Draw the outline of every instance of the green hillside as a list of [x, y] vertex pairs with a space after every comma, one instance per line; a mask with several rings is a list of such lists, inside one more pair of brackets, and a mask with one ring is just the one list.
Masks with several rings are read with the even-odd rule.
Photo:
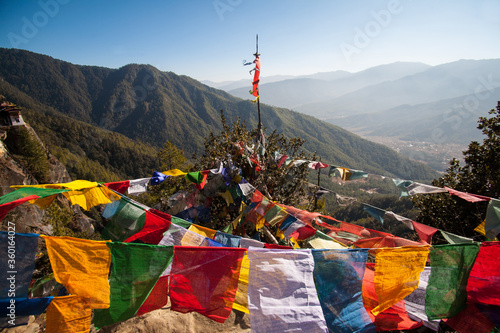
[[[212, 131], [219, 132], [221, 128], [220, 113], [221, 108], [230, 122], [239, 117], [251, 128], [257, 125], [256, 105], [249, 101], [236, 98], [222, 91], [211, 88], [187, 76], [180, 76], [170, 72], [162, 72], [152, 66], [132, 64], [118, 69], [75, 65], [46, 56], [26, 51], [7, 49], [0, 49], [0, 64], [1, 93], [10, 101], [35, 111], [27, 116], [27, 120], [53, 149], [61, 151], [58, 157], [71, 153], [103, 166], [111, 166], [110, 171], [123, 178], [142, 177], [149, 175], [146, 171], [155, 168], [156, 151], [169, 141], [185, 151], [187, 156], [204, 151], [204, 137]], [[403, 157], [387, 147], [365, 140], [336, 126], [290, 110], [261, 104], [262, 122], [269, 132], [275, 129], [289, 137], [300, 137], [307, 140], [303, 147], [310, 152], [317, 152], [323, 162], [352, 168], [383, 175], [423, 181], [436, 178], [436, 174], [431, 168]]]

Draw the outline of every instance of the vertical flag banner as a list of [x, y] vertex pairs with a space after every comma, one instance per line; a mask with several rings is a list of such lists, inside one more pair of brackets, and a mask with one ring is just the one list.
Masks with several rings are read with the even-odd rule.
[[248, 296], [251, 328], [253, 332], [278, 333], [290, 331], [317, 332], [327, 332], [328, 330], [314, 283], [313, 273], [314, 267], [314, 259], [310, 250], [282, 250], [251, 248], [247, 251], [250, 262], [249, 275]]
[[332, 332], [343, 332], [347, 333], [356, 332], [375, 332], [376, 330], [363, 304], [362, 293], [362, 285], [368, 253], [368, 249], [348, 249], [344, 250], [313, 250], [312, 252], [314, 259], [314, 278], [317, 291], [328, 329]]

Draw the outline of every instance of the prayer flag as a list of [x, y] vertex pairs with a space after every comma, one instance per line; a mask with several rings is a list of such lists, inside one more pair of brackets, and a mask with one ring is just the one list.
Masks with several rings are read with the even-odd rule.
[[[314, 264], [314, 259], [310, 250], [284, 250], [249, 248], [248, 255], [250, 262], [248, 292], [250, 319], [252, 331], [270, 333], [278, 333], [290, 331], [317, 332], [327, 332], [327, 326], [314, 284], [313, 274]], [[280, 281], [277, 286], [276, 281]]]
[[110, 305], [108, 309], [100, 309], [94, 311], [94, 322], [96, 326], [100, 328], [117, 322], [124, 321], [134, 316], [147, 298], [163, 272], [171, 262], [174, 250], [173, 246], [160, 246], [147, 244], [125, 243], [111, 242], [107, 244], [111, 252], [113, 263], [109, 278], [109, 283], [111, 287]]
[[51, 265], [56, 281], [64, 285], [69, 293], [78, 296], [88, 304], [89, 308], [96, 309], [101, 309], [108, 308], [110, 304], [110, 288], [108, 279], [111, 257], [106, 241], [97, 241], [67, 237], [54, 237], [41, 235], [45, 241]]
[[73, 295], [69, 295], [69, 296], [55, 297], [47, 308], [46, 317], [46, 324], [45, 333], [89, 333], [91, 326], [91, 317], [92, 311], [85, 302], [84, 300], [77, 296]]
[[195, 311], [215, 321], [223, 323], [230, 315], [237, 289], [241, 262], [245, 253], [245, 249], [221, 247], [212, 248], [202, 247], [184, 247], [175, 247], [171, 271], [170, 290], [171, 310], [186, 313]]
[[470, 272], [480, 247], [479, 244], [471, 244], [439, 245], [433, 246], [430, 251], [430, 257], [431, 271], [425, 298], [425, 312], [430, 320], [436, 319], [449, 318], [455, 316], [466, 307], [467, 296], [466, 287]]
[[392, 248], [384, 248], [372, 250], [375, 255], [375, 270], [374, 279], [375, 289], [379, 304], [371, 311], [375, 316], [402, 300], [417, 288], [421, 273], [425, 266], [429, 252], [429, 246], [408, 246], [410, 247]]
[[475, 262], [470, 273], [467, 285], [468, 303], [480, 303], [498, 306], [500, 306], [500, 290], [498, 282], [500, 279], [500, 266], [498, 263], [498, 259], [500, 256], [500, 242], [483, 242], [481, 246]]
[[421, 240], [429, 244], [433, 243], [432, 242], [432, 236], [439, 230], [430, 226], [426, 225], [413, 221], [412, 220], [412, 224], [415, 230], [419, 236]]
[[368, 253], [368, 249], [348, 249], [344, 250], [313, 250], [312, 252], [314, 259], [314, 279], [317, 292], [329, 331], [334, 332], [343, 332], [347, 333], [356, 332], [375, 332], [376, 330], [363, 304], [362, 293], [362, 285]]
[[144, 226], [141, 230], [125, 240], [123, 241], [126, 243], [135, 241], [139, 240], [144, 243], [157, 245], [163, 237], [163, 233], [169, 229], [171, 223], [170, 221], [171, 217], [169, 214], [158, 211], [154, 209], [151, 209], [145, 212], [145, 222]]

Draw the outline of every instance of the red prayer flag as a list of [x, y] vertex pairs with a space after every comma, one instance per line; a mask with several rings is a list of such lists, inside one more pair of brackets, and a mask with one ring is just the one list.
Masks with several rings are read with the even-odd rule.
[[427, 225], [412, 221], [413, 226], [415, 230], [419, 236], [421, 240], [429, 244], [433, 243], [432, 242], [432, 237], [438, 230], [438, 229], [431, 227]]
[[130, 180], [126, 180], [126, 181], [113, 182], [105, 183], [104, 185], [110, 189], [111, 189], [121, 194], [125, 194], [130, 186]]
[[500, 256], [500, 242], [483, 242], [470, 273], [467, 285], [468, 303], [480, 303], [499, 306], [500, 304], [500, 289], [498, 283], [500, 280], [500, 266], [498, 263], [498, 259]]
[[140, 240], [145, 243], [150, 244], [156, 245], [160, 242], [163, 237], [163, 233], [168, 230], [171, 224], [171, 215], [154, 209], [150, 209], [145, 212], [146, 219], [145, 223], [143, 227], [139, 232], [135, 234], [123, 241], [124, 243], [128, 243], [136, 240]]
[[198, 247], [175, 246], [171, 274], [170, 290], [171, 310], [186, 313], [195, 311], [215, 321], [223, 323], [230, 316], [237, 289], [241, 262], [246, 250], [245, 248]]
[[259, 97], [258, 85], [260, 80], [259, 78], [260, 76], [260, 70], [261, 64], [260, 59], [257, 55], [256, 58], [254, 61], [254, 62], [256, 65], [254, 71], [254, 78], [252, 83], [253, 85], [252, 89], [251, 94], [256, 97]]
[[37, 195], [30, 195], [25, 197], [0, 205], [0, 221], [6, 216], [9, 211], [22, 204], [30, 200], [41, 198]]
[[137, 312], [136, 317], [144, 314], [155, 310], [160, 309], [165, 306], [168, 302], [168, 280], [169, 276], [162, 276], [158, 280], [150, 293], [148, 297], [142, 305]]
[[463, 192], [452, 189], [445, 186], [444, 189], [446, 189], [451, 195], [455, 195], [461, 198], [470, 202], [475, 202], [488, 201], [492, 198], [489, 197]]
[[289, 236], [294, 239], [297, 240], [303, 240], [307, 239], [315, 234], [317, 230], [314, 228], [308, 225], [304, 225], [306, 226], [299, 228], [291, 233]]

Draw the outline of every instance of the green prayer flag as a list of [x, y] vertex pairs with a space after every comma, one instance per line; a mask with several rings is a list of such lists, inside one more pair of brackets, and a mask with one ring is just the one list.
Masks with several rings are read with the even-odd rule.
[[425, 297], [425, 312], [430, 320], [450, 318], [456, 315], [466, 307], [467, 295], [466, 288], [470, 272], [480, 248], [480, 244], [476, 243], [466, 244], [438, 245], [432, 247], [430, 251], [430, 257], [431, 271]]
[[474, 242], [473, 239], [457, 235], [441, 230], [440, 231], [441, 233], [446, 240], [451, 244], [469, 243], [473, 243]]
[[123, 241], [140, 231], [144, 226], [146, 219], [145, 209], [133, 203], [129, 200], [122, 198], [122, 199], [107, 205], [102, 215], [106, 218], [111, 219], [109, 220], [100, 236], [104, 239], [108, 239], [114, 241]]
[[189, 229], [189, 228], [192, 224], [192, 222], [185, 220], [181, 218], [175, 216], [171, 216], [171, 223], [172, 223], [178, 226], [185, 228], [185, 229]]
[[200, 184], [203, 181], [204, 175], [199, 171], [195, 172], [191, 172], [187, 173], [185, 177], [190, 181], [196, 183], [196, 184]]
[[49, 196], [54, 195], [61, 193], [71, 191], [68, 189], [59, 189], [41, 188], [27, 187], [25, 188], [20, 188], [12, 192], [6, 194], [0, 197], [0, 205], [4, 204], [23, 198], [27, 197], [31, 195], [36, 195], [42, 198]]
[[161, 275], [173, 259], [174, 246], [162, 246], [146, 244], [113, 242], [107, 244], [110, 249], [112, 257], [112, 264], [109, 281], [111, 293], [110, 296], [110, 307], [107, 309], [96, 309], [94, 312], [94, 322], [95, 326], [101, 328], [133, 317], [137, 312], [148, 296]]

